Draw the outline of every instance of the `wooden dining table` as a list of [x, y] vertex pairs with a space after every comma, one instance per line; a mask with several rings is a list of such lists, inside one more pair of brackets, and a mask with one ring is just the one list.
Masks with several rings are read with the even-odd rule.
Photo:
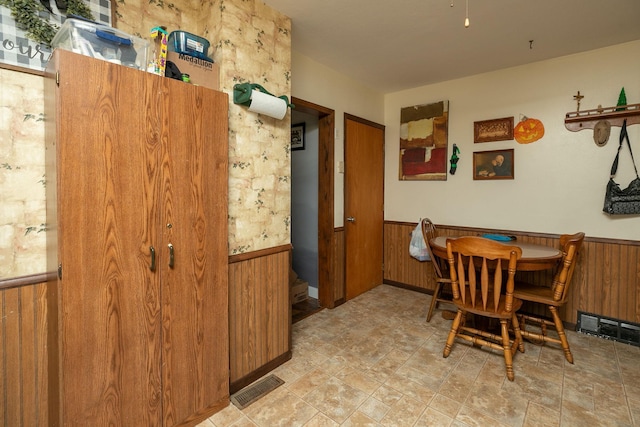
[[[539, 271], [554, 268], [562, 258], [562, 253], [559, 249], [548, 246], [529, 243], [514, 241], [499, 242], [507, 245], [518, 246], [522, 251], [522, 255], [517, 264], [517, 271]], [[447, 238], [454, 238], [456, 237], [438, 236], [429, 241], [433, 254], [445, 260], [447, 259], [446, 242]]]

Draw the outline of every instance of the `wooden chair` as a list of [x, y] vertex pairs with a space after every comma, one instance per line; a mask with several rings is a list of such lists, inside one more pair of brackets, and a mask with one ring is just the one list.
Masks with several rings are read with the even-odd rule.
[[426, 319], [428, 323], [432, 316], [434, 309], [437, 308], [440, 302], [452, 302], [450, 298], [446, 298], [442, 296], [443, 285], [450, 285], [451, 281], [448, 277], [444, 277], [443, 272], [445, 266], [442, 264], [442, 260], [434, 255], [429, 244], [429, 241], [437, 236], [437, 231], [435, 226], [429, 218], [425, 218], [421, 220], [423, 237], [427, 245], [428, 253], [432, 263], [435, 275], [436, 287], [432, 297]]
[[[577, 256], [583, 242], [585, 234], [580, 232], [572, 235], [561, 235], [560, 240], [560, 247], [563, 253], [563, 257], [554, 276], [551, 286], [535, 284], [517, 283], [514, 292], [514, 296], [522, 300], [545, 304], [551, 313], [553, 321], [533, 316], [521, 315], [521, 333], [524, 338], [542, 343], [549, 342], [560, 344], [564, 352], [567, 361], [573, 364], [573, 358], [563, 325], [557, 310], [566, 303], [569, 289], [576, 263]], [[540, 327], [540, 334], [525, 330], [526, 321], [533, 322]], [[557, 332], [558, 338], [547, 336], [546, 326], [554, 326]]]
[[[495, 350], [503, 352], [507, 377], [510, 381], [514, 381], [513, 356], [517, 347], [523, 353], [524, 347], [516, 313], [523, 302], [514, 296], [514, 281], [517, 260], [523, 255], [520, 247], [507, 245], [481, 237], [463, 237], [455, 239], [447, 239], [447, 254], [453, 294], [453, 301], [458, 310], [447, 339], [443, 353], [443, 357], [448, 357], [452, 349], [456, 337], [466, 340], [475, 345], [487, 346]], [[465, 325], [466, 317], [469, 313], [491, 319], [499, 319], [501, 334], [497, 335], [489, 331]], [[510, 322], [514, 332], [514, 340], [510, 339], [509, 330]], [[503, 269], [506, 269], [506, 280], [503, 285]]]

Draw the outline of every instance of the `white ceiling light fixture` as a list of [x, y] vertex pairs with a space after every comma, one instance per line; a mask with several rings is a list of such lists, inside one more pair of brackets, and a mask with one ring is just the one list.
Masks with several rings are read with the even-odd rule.
[[466, 12], [464, 24], [465, 28], [468, 28], [470, 25], [469, 17], [468, 6], [468, 0], [466, 0]]

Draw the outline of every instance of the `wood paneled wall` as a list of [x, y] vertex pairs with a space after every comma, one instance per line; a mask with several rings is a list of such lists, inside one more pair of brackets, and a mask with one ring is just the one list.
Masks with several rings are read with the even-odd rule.
[[[287, 246], [231, 257], [229, 261], [230, 329], [230, 377], [232, 394], [291, 358], [291, 317], [289, 275], [291, 247]], [[20, 279], [0, 281], [0, 368], [3, 374], [0, 384], [0, 424], [11, 426], [48, 426], [47, 396], [46, 317], [46, 278], [44, 274]], [[578, 310], [640, 324], [640, 242], [590, 238], [586, 236], [573, 279], [570, 300], [561, 313], [564, 322], [576, 324]], [[410, 234], [416, 224], [386, 221], [384, 227], [384, 283], [400, 285], [431, 293], [434, 288], [432, 267], [429, 262], [420, 263], [408, 255]], [[518, 240], [556, 246], [559, 236], [500, 230], [482, 229], [437, 225], [439, 233], [452, 236], [497, 232], [517, 236]], [[333, 239], [334, 253], [335, 301], [344, 299], [344, 229], [336, 228]], [[542, 315], [546, 312], [539, 307], [524, 308]], [[536, 273], [528, 273], [527, 280], [536, 280]]]
[[[291, 314], [289, 276], [291, 245], [229, 257], [230, 393], [239, 390], [291, 358]], [[47, 366], [46, 274], [36, 276], [0, 281], [1, 320], [0, 325], [0, 369], [3, 373], [0, 383], [0, 425], [12, 426], [48, 426]]]
[[[46, 291], [45, 274], [39, 277], [20, 278], [27, 284], [4, 281], [0, 282], [0, 370], [2, 374], [0, 381], [0, 425], [20, 427], [48, 426], [47, 360], [46, 349], [47, 332], [46, 321]], [[42, 282], [33, 284], [31, 279]]]
[[[640, 241], [618, 240], [586, 237], [581, 250], [571, 286], [569, 301], [560, 313], [563, 321], [574, 325], [577, 321], [577, 310], [640, 324]], [[407, 286], [430, 293], [434, 291], [433, 271], [429, 262], [422, 263], [410, 257], [408, 251], [411, 232], [417, 224], [411, 223], [387, 221], [384, 226], [384, 279], [385, 283]], [[514, 231], [437, 225], [438, 234], [450, 236], [475, 235], [486, 233], [499, 233], [516, 236], [519, 241], [558, 247], [559, 236], [546, 234]], [[540, 272], [538, 273], [518, 273], [522, 280], [550, 283], [552, 272]], [[527, 305], [523, 309], [538, 314], [546, 314], [544, 308], [536, 305]], [[568, 230], [570, 234], [581, 230]]]
[[291, 311], [289, 278], [291, 245], [286, 245], [281, 247], [230, 257], [229, 264], [230, 390], [232, 394], [254, 381], [269, 371], [291, 358]]

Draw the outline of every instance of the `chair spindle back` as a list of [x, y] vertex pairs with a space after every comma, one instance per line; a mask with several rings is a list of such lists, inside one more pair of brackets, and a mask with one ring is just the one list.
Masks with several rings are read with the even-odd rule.
[[421, 220], [423, 237], [427, 246], [428, 254], [430, 258], [437, 277], [442, 278], [443, 277], [442, 270], [440, 263], [440, 259], [434, 256], [429, 241], [437, 236], [437, 231], [435, 226], [429, 218], [425, 218]]
[[[463, 304], [467, 304], [467, 297], [471, 298], [470, 305], [477, 308], [476, 299], [480, 296], [483, 311], [487, 311], [488, 305], [495, 313], [501, 307], [500, 298], [505, 297], [503, 309], [509, 313], [513, 307], [513, 295], [517, 260], [523, 255], [520, 248], [516, 246], [510, 246], [481, 237], [461, 237], [456, 239], [447, 239], [447, 253], [454, 300], [461, 300]], [[506, 261], [507, 265], [507, 276], [506, 283], [503, 283], [503, 265]], [[480, 269], [480, 276], [478, 284], [477, 270]], [[503, 296], [503, 285], [505, 292]]]
[[562, 235], [560, 238], [560, 246], [563, 253], [563, 258], [554, 277], [552, 286], [553, 290], [553, 297], [555, 301], [564, 301], [567, 297], [569, 288], [575, 268], [578, 254], [585, 236], [584, 232], [580, 232], [572, 235]]

